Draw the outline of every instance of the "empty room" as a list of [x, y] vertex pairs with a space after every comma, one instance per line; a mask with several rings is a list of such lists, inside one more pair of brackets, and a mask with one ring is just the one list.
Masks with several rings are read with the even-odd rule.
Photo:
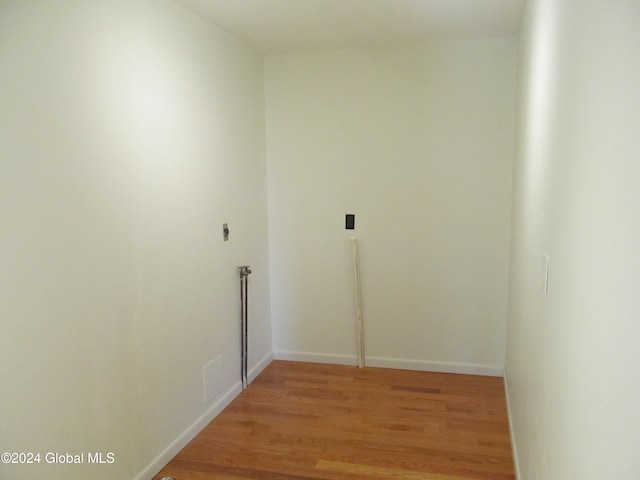
[[640, 461], [635, 440], [640, 429], [640, 181], [640, 1], [631, 0], [0, 0], [0, 479], [219, 479], [634, 480], [640, 478]]

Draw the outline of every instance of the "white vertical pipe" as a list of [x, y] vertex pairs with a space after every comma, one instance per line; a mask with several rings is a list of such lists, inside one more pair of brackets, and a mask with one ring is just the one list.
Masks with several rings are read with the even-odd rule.
[[357, 338], [357, 345], [358, 349], [357, 360], [357, 364], [359, 368], [363, 368], [365, 364], [364, 336], [361, 295], [360, 282], [360, 269], [359, 258], [358, 241], [356, 237], [351, 237], [352, 245], [353, 268], [354, 272], [354, 279], [356, 303], [356, 316]]

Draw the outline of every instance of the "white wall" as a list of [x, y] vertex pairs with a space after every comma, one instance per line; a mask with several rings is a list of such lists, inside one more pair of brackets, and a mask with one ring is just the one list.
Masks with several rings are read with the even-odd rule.
[[[269, 306], [262, 58], [241, 44], [168, 0], [81, 1], [3, 1], [0, 5], [0, 377], [2, 384], [0, 444], [3, 452], [41, 452], [41, 465], [0, 465], [0, 477], [13, 479], [112, 478], [149, 478], [173, 450], [214, 413], [216, 402], [238, 387], [240, 364], [237, 265], [251, 264], [251, 368], [271, 353]], [[114, 465], [46, 465], [44, 453], [115, 452]], [[219, 395], [204, 403], [202, 366], [220, 356], [213, 374]], [[230, 224], [231, 241], [222, 242], [222, 223]]]
[[[410, 368], [448, 369], [500, 374], [504, 362], [516, 60], [515, 39], [490, 39], [300, 54], [271, 55], [265, 61], [270, 248], [274, 349], [279, 357], [354, 363], [356, 350], [350, 236], [356, 234], [360, 240], [367, 363]], [[344, 214], [356, 214], [356, 231], [344, 230]]]
[[[640, 350], [637, 343], [640, 338], [640, 188], [640, 137], [637, 130], [640, 125], [640, 4], [634, 0], [587, 2], [575, 0], [541, 0], [529, 2], [522, 29], [517, 161], [515, 166], [511, 275], [506, 373], [520, 480], [613, 479], [633, 480], [640, 477], [640, 457], [635, 439], [640, 428]], [[542, 290], [543, 255], [551, 255], [548, 294]]]

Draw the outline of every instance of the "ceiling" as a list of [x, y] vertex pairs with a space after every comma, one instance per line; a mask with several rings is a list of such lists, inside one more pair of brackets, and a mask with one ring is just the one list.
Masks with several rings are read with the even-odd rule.
[[511, 36], [518, 30], [525, 0], [173, 0], [247, 42], [257, 50], [264, 53], [298, 52], [353, 47], [365, 47], [425, 41], [486, 37]]

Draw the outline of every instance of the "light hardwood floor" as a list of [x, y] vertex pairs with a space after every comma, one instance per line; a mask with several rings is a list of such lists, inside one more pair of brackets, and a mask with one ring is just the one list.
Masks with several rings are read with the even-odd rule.
[[216, 418], [155, 477], [173, 476], [176, 480], [243, 479], [269, 480], [341, 479], [511, 480], [515, 478], [513, 468], [503, 382], [501, 378], [368, 368], [274, 361], [263, 371], [261, 375]]

